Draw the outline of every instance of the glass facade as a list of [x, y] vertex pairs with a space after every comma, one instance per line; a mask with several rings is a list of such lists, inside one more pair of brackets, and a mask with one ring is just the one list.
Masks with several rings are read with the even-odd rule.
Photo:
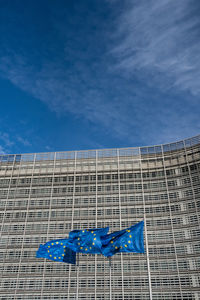
[[145, 240], [146, 254], [118, 254], [112, 257], [112, 299], [117, 300], [175, 299], [194, 300], [200, 299], [200, 226], [199, 218], [200, 213], [200, 135], [180, 142], [148, 147], [49, 153], [13, 155], [0, 155], [0, 213], [1, 225], [0, 254], [0, 272], [1, 276], [0, 300], [39, 299], [51, 299], [110, 300], [110, 275], [108, 259], [100, 255], [79, 255], [79, 268], [72, 265], [35, 258], [35, 253], [40, 243], [53, 239], [66, 238], [70, 230], [110, 226], [110, 232], [126, 228], [144, 219], [145, 223]]

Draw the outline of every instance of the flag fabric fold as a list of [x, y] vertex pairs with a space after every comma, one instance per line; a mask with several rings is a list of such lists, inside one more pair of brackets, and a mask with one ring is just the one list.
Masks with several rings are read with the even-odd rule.
[[113, 256], [114, 254], [123, 252], [144, 253], [144, 242], [143, 235], [144, 221], [142, 221], [126, 229], [116, 232], [112, 233], [101, 238], [103, 246], [102, 247], [102, 254], [107, 257]]
[[77, 230], [71, 231], [69, 234], [68, 245], [70, 248], [77, 252], [84, 253], [97, 254], [101, 254], [102, 244], [101, 240], [101, 236], [103, 236], [107, 234], [109, 230], [109, 227], [105, 228], [95, 229]]

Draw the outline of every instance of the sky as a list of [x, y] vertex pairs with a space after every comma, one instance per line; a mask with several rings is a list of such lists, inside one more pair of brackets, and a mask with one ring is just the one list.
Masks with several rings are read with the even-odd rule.
[[81, 150], [107, 148], [132, 147], [151, 145], [172, 142], [200, 134], [200, 0], [194, 0], [73, 0], [0, 0], [0, 154]]

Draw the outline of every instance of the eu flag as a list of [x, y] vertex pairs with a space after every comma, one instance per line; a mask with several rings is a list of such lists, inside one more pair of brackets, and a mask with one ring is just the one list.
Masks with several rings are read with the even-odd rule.
[[36, 257], [40, 258], [40, 257], [49, 259], [55, 261], [64, 262], [72, 264], [76, 264], [76, 254], [74, 250], [68, 247], [68, 239], [58, 239], [56, 240], [52, 240], [43, 245], [40, 245], [40, 246], [36, 253]]
[[101, 254], [102, 252], [102, 246], [101, 237], [107, 234], [109, 230], [109, 227], [106, 228], [94, 229], [78, 230], [74, 230], [69, 233], [68, 246], [76, 252], [84, 253], [97, 254]]
[[76, 252], [92, 254], [102, 254], [107, 257], [109, 257], [117, 253], [125, 252], [144, 253], [143, 230], [144, 224], [143, 220], [135, 225], [123, 230], [107, 234], [109, 230], [109, 227], [105, 228], [96, 229], [74, 230], [69, 233], [69, 238], [67, 239], [52, 240], [43, 245], [40, 245], [35, 257], [41, 257], [49, 259], [54, 261], [67, 262], [72, 264], [76, 264]]
[[116, 232], [101, 237], [102, 245], [102, 254], [107, 257], [109, 257], [117, 253], [125, 252], [144, 253], [144, 244], [143, 235], [144, 221], [142, 221], [129, 228]]

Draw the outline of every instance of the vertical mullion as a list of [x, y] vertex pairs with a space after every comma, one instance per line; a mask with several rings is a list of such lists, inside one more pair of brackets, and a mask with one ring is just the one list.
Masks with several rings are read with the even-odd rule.
[[[119, 205], [119, 209], [120, 225], [120, 230], [122, 229], [122, 225], [121, 208], [121, 198], [120, 181], [120, 171], [119, 154], [119, 149], [117, 149], [117, 159], [118, 169], [117, 167], [118, 171], [118, 189]], [[120, 253], [121, 259], [121, 265], [122, 287], [122, 300], [124, 300], [124, 280], [123, 263], [123, 253]]]
[[[72, 205], [72, 216], [71, 227], [71, 231], [73, 230], [74, 226], [74, 215], [75, 199], [75, 193], [76, 177], [76, 171], [77, 155], [77, 151], [75, 151], [74, 156], [75, 154], [74, 161], [74, 175], [73, 188]], [[72, 267], [70, 263], [69, 268], [68, 285], [68, 298], [66, 299], [70, 300], [70, 291], [71, 275], [71, 271]], [[79, 265], [77, 268], [77, 287], [78, 289], [79, 276]], [[78, 256], [78, 265], [80, 260], [79, 261], [80, 256], [79, 258]], [[78, 295], [78, 290], [77, 291], [77, 297]]]
[[[190, 187], [192, 191], [193, 199], [195, 203], [195, 209], [197, 217], [198, 223], [198, 228], [200, 228], [200, 219], [197, 206], [197, 201], [194, 190], [192, 179], [191, 171], [189, 162], [188, 158], [188, 154], [186, 149], [185, 140], [183, 141], [184, 145], [184, 149], [186, 160], [187, 165], [190, 179], [190, 183], [191, 183]], [[195, 294], [195, 298], [197, 294], [197, 300], [198, 298], [198, 294], [194, 292], [196, 295]], [[197, 274], [196, 272], [195, 274]], [[193, 274], [192, 276], [194, 276]], [[193, 280], [192, 281], [193, 283]]]
[[28, 215], [30, 203], [31, 194], [32, 186], [33, 177], [34, 173], [35, 165], [36, 154], [34, 154], [33, 168], [32, 169], [31, 180], [29, 194], [27, 206], [26, 211], [26, 215], [24, 223], [24, 227], [23, 234], [22, 242], [21, 253], [19, 261], [19, 267], [17, 276], [16, 281], [16, 286], [14, 298], [15, 300], [17, 296], [17, 291], [19, 280], [20, 271], [21, 267], [22, 256], [24, 247], [24, 241], [26, 233], [26, 227], [28, 219]]
[[197, 215], [198, 223], [199, 226], [198, 226], [200, 229], [200, 223], [198, 211], [196, 198], [193, 185], [191, 172], [190, 167], [189, 161], [188, 159], [188, 155], [186, 149], [185, 140], [183, 141], [184, 145], [184, 149], [186, 160], [187, 165], [190, 179], [192, 192], [193, 197], [195, 204], [195, 210]]
[[[96, 195], [95, 193], [96, 199], [96, 222], [95, 220], [96, 227], [97, 229], [97, 222], [98, 214], [97, 216], [98, 204], [98, 189], [97, 191], [98, 187], [98, 169], [97, 171], [98, 167], [98, 151], [96, 150], [95, 160], [96, 166]], [[97, 286], [97, 254], [95, 254], [95, 300], [96, 300], [96, 296], [97, 292], [96, 290]]]
[[167, 195], [168, 202], [169, 208], [170, 218], [172, 231], [173, 243], [175, 254], [176, 264], [178, 277], [180, 290], [181, 299], [183, 300], [183, 297], [181, 283], [179, 270], [178, 263], [177, 253], [176, 249], [176, 245], [174, 231], [173, 221], [172, 217], [171, 204], [169, 194], [168, 184], [167, 179], [166, 169], [164, 156], [163, 145], [161, 145], [162, 153], [163, 164], [165, 180]]
[[[0, 238], [2, 236], [3, 232], [3, 225], [5, 221], [5, 218], [7, 206], [9, 195], [11, 184], [12, 179], [13, 175], [13, 171], [15, 159], [13, 159], [12, 169], [9, 183], [7, 193], [5, 204], [4, 211], [3, 219], [2, 220], [2, 225], [1, 234]], [[4, 177], [5, 179], [5, 174]]]
[[[10, 174], [10, 179], [7, 191], [7, 195], [6, 197], [4, 210], [3, 215], [2, 221], [1, 232], [1, 236], [0, 236], [1, 238], [3, 234], [3, 230], [5, 223], [4, 225], [5, 221], [5, 218], [7, 210], [9, 195], [11, 186], [12, 176], [13, 178], [13, 173], [15, 158], [13, 161], [11, 175]], [[6, 255], [9, 241], [9, 238], [8, 238], [6, 246], [4, 249], [5, 251], [4, 260], [3, 258], [3, 263], [4, 263], [6, 259]], [[10, 234], [10, 230], [7, 234], [7, 238]], [[5, 179], [5, 175], [4, 173], [4, 177]], [[9, 223], [11, 223], [10, 221]], [[9, 227], [8, 228], [9, 230]]]
[[149, 256], [148, 239], [147, 228], [146, 219], [145, 202], [144, 191], [143, 174], [142, 169], [143, 171], [142, 165], [142, 161], [141, 148], [139, 148], [140, 154], [140, 167], [141, 175], [142, 193], [143, 206], [144, 216], [144, 220], [145, 238], [146, 250], [147, 268], [148, 273], [149, 289], [149, 299], [151, 300], [153, 299], [152, 294], [151, 277], [150, 265]]
[[[53, 166], [53, 172], [52, 177], [51, 190], [50, 199], [49, 208], [49, 212], [47, 224], [47, 231], [46, 240], [48, 241], [50, 225], [51, 221], [52, 200], [53, 194], [54, 181], [55, 171], [56, 154], [56, 152], [54, 153]], [[42, 282], [41, 293], [41, 297], [43, 297], [44, 284], [45, 276], [45, 271], [47, 270], [45, 270], [47, 259], [44, 259], [43, 270]]]

